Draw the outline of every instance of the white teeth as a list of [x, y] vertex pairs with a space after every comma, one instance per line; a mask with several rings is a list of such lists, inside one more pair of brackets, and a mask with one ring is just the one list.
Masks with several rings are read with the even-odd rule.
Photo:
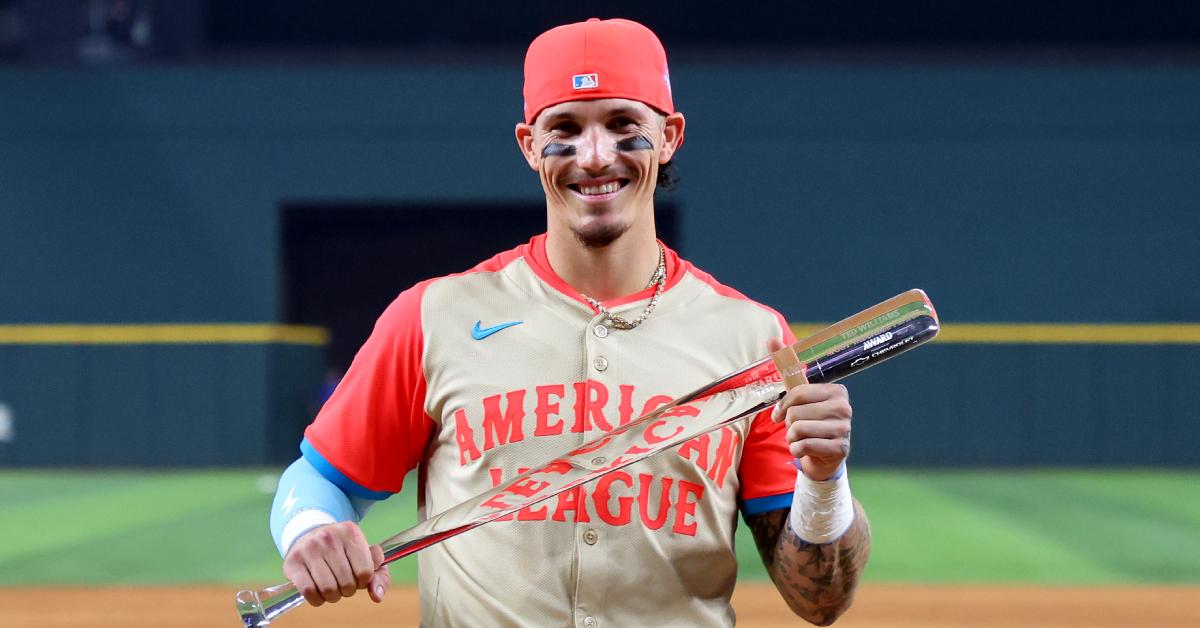
[[612, 193], [620, 189], [620, 184], [616, 181], [597, 186], [580, 186], [580, 192], [585, 195], [599, 195]]

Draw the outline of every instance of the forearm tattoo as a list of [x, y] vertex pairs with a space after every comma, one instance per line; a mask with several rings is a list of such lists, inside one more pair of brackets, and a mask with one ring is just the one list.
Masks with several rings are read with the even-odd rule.
[[790, 607], [797, 615], [814, 624], [823, 626], [831, 624], [850, 606], [861, 573], [867, 561], [870, 550], [870, 526], [861, 505], [855, 499], [854, 506], [855, 518], [847, 532], [836, 542], [820, 545], [808, 543], [797, 536], [787, 524], [789, 509], [775, 510], [748, 517], [745, 521], [753, 534], [759, 552], [772, 580]]

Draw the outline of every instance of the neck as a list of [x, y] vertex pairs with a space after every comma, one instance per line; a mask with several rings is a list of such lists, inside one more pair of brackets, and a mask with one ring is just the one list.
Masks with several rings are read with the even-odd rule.
[[577, 240], [572, 233], [548, 232], [546, 245], [548, 260], [555, 273], [574, 289], [597, 300], [605, 301], [633, 294], [643, 290], [658, 266], [659, 250], [652, 227], [639, 233], [632, 229], [607, 246], [599, 248], [587, 248]]

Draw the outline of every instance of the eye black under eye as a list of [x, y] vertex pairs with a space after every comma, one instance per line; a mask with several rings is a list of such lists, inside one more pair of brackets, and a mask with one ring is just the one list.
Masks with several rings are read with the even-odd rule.
[[624, 152], [630, 152], [640, 150], [653, 150], [653, 143], [646, 137], [639, 135], [622, 139], [616, 143], [617, 150]]

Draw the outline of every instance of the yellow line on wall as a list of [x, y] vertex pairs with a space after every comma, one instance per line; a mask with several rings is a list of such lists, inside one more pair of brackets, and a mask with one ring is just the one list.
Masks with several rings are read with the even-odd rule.
[[[1200, 324], [1052, 324], [1032, 323], [1010, 324], [976, 323], [949, 323], [943, 325], [935, 342], [958, 344], [1110, 344], [1133, 345], [1189, 344], [1200, 344]], [[801, 338], [821, 329], [824, 325], [813, 323], [792, 323], [791, 327], [796, 337]]]
[[315, 345], [326, 345], [329, 340], [328, 331], [322, 327], [269, 324], [72, 324], [50, 325], [31, 324], [27, 325], [0, 325], [0, 345], [115, 345], [138, 344], [265, 344], [269, 343]]
[[[137, 344], [262, 344], [271, 343], [313, 345], [326, 345], [329, 341], [329, 331], [321, 327], [271, 324], [63, 324], [55, 325], [0, 325], [0, 345], [114, 345]], [[1051, 324], [1031, 323], [1009, 324], [977, 323], [951, 323], [943, 325], [936, 342], [956, 344], [1126, 344], [1131, 345], [1200, 344], [1200, 324]], [[818, 323], [791, 323], [792, 332], [800, 339], [826, 326]]]

